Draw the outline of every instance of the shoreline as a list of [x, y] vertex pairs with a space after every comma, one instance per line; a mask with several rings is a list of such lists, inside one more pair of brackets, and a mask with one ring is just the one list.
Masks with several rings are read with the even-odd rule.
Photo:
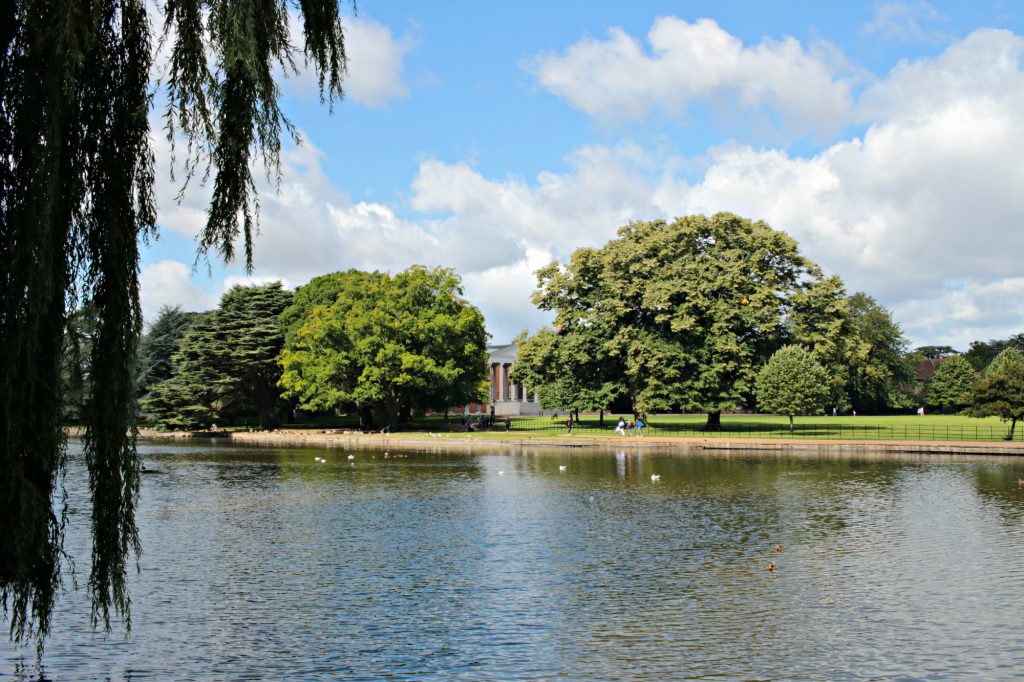
[[[139, 439], [165, 439], [214, 438], [239, 444], [281, 447], [344, 448], [386, 450], [390, 449], [436, 449], [440, 447], [473, 451], [493, 449], [555, 449], [568, 450], [584, 448], [611, 451], [649, 451], [682, 455], [733, 452], [751, 454], [778, 455], [782, 454], [842, 456], [887, 455], [958, 455], [1024, 457], [1024, 442], [855, 440], [775, 439], [713, 437], [709, 438], [675, 437], [610, 437], [564, 436], [518, 438], [511, 434], [479, 435], [417, 432], [390, 434], [280, 429], [272, 432], [162, 432], [144, 429], [139, 432]], [[69, 429], [69, 436], [80, 435]]]

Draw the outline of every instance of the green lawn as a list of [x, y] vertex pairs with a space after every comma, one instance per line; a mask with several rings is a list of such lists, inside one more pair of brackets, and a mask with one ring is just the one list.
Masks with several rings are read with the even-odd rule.
[[[960, 440], [999, 441], [1005, 438], [1010, 425], [995, 418], [977, 419], [955, 415], [837, 416], [796, 417], [793, 435], [788, 432], [788, 417], [772, 415], [722, 415], [722, 431], [708, 432], [703, 430], [706, 419], [705, 415], [652, 415], [645, 436], [800, 438], [892, 440]], [[517, 436], [544, 437], [564, 435], [566, 415], [562, 414], [555, 421], [549, 417], [521, 417], [512, 419], [512, 430]], [[403, 432], [460, 433], [460, 416], [450, 416], [447, 425], [440, 416], [417, 418], [402, 427]], [[575, 433], [590, 436], [614, 436], [614, 427], [619, 415], [605, 415], [603, 429], [596, 415], [584, 415], [574, 429]], [[287, 428], [334, 429], [357, 428], [356, 417], [301, 419]], [[491, 434], [498, 436], [505, 434], [503, 421], [499, 419], [493, 428], [473, 435]], [[1024, 427], [1016, 429], [1015, 440], [1024, 440]]]

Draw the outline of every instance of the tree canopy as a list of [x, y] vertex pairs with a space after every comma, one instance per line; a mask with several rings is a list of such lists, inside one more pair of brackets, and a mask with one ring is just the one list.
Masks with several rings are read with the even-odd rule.
[[908, 344], [898, 325], [893, 319], [890, 311], [866, 294], [859, 292], [851, 296], [848, 301], [850, 332], [846, 339], [848, 349], [847, 364], [849, 371], [847, 386], [850, 402], [854, 408], [863, 412], [879, 412], [891, 407], [900, 406], [905, 402], [899, 387], [911, 384], [914, 379], [912, 370], [904, 360]]
[[[581, 344], [580, 338], [587, 338], [594, 362], [602, 363], [601, 381], [618, 382], [638, 413], [683, 408], [708, 412], [709, 427], [716, 428], [721, 411], [742, 405], [751, 398], [757, 369], [789, 333], [786, 326], [795, 295], [815, 287], [822, 276], [817, 265], [800, 255], [796, 242], [784, 233], [726, 212], [710, 216], [688, 216], [669, 223], [661, 221], [631, 223], [619, 230], [618, 237], [599, 249], [578, 249], [567, 265], [552, 264], [538, 271], [538, 289], [533, 300], [542, 309], [554, 311], [558, 337], [567, 345]], [[553, 374], [535, 377], [533, 381], [553, 381]], [[532, 339], [522, 349], [531, 352]]]
[[975, 341], [971, 343], [969, 348], [965, 355], [976, 371], [984, 371], [993, 360], [1004, 350], [1008, 348], [1013, 348], [1024, 354], [1024, 333], [1012, 336], [1008, 339], [991, 339], [987, 341]]
[[829, 396], [829, 383], [826, 371], [807, 350], [797, 345], [788, 345], [775, 352], [759, 372], [756, 381], [756, 394], [759, 408], [763, 411], [787, 415], [791, 432], [794, 427], [794, 415], [822, 411]]
[[145, 395], [151, 387], [170, 378], [174, 370], [172, 356], [178, 348], [181, 338], [191, 325], [201, 317], [202, 313], [184, 311], [180, 306], [162, 306], [158, 313], [157, 319], [150, 324], [148, 329], [141, 339], [138, 350], [137, 371], [137, 386], [139, 395]]
[[525, 335], [516, 340], [519, 346], [511, 375], [512, 380], [537, 389], [540, 403], [544, 409], [566, 410], [604, 410], [623, 392], [614, 362], [609, 358], [594, 334], [560, 334], [549, 327], [539, 329], [531, 338]]
[[295, 303], [280, 316], [286, 331], [286, 342], [279, 361], [283, 372], [280, 384], [288, 397], [296, 398], [302, 408], [326, 410], [352, 406], [372, 409], [389, 425], [396, 426], [402, 412], [417, 409], [441, 409], [484, 398], [487, 336], [481, 312], [463, 298], [460, 278], [450, 269], [414, 266], [396, 275], [349, 270], [317, 278], [297, 292]]
[[976, 417], [997, 416], [1002, 420], [1010, 422], [1010, 428], [1006, 439], [1013, 440], [1016, 422], [1024, 418], [1024, 357], [1015, 348], [1006, 348], [994, 359], [976, 383], [971, 394], [971, 404], [967, 412]]
[[175, 370], [168, 380], [153, 387], [150, 397], [144, 401], [145, 408], [155, 416], [157, 425], [169, 428], [199, 428], [209, 426], [216, 418], [229, 419], [239, 415], [257, 413], [262, 428], [275, 428], [280, 422], [281, 398], [277, 384], [281, 374], [276, 360], [284, 339], [279, 323], [280, 314], [292, 302], [292, 292], [284, 290], [280, 281], [264, 285], [246, 286], [237, 285], [224, 294], [218, 308], [190, 326], [183, 336], [172, 358]]
[[[88, 584], [95, 621], [109, 627], [111, 609], [130, 622], [126, 574], [130, 553], [140, 551], [134, 515], [138, 495], [139, 465], [134, 443], [134, 358], [142, 323], [139, 301], [139, 240], [155, 233], [154, 174], [149, 122], [152, 51], [147, 3], [137, 0], [19, 0], [5, 5], [0, 33], [0, 364], [0, 540], [0, 599], [10, 611], [13, 640], [46, 636], [59, 585], [65, 515], [50, 504], [66, 458], [61, 427], [63, 334], [68, 310], [84, 302], [95, 308], [99, 322], [91, 348], [89, 393], [82, 411], [92, 507], [92, 560]], [[296, 56], [289, 33], [289, 3], [248, 4], [214, 0], [169, 0], [165, 5], [164, 38], [169, 46], [166, 123], [171, 140], [183, 140], [188, 173], [212, 178], [212, 199], [199, 242], [202, 254], [212, 249], [231, 259], [240, 231], [249, 267], [256, 202], [251, 163], [257, 155], [276, 170], [283, 132], [292, 129], [279, 108], [275, 69], [292, 70]], [[301, 17], [305, 59], [318, 74], [323, 100], [339, 98], [346, 57], [337, 1], [304, 0], [294, 7]]]
[[970, 402], [970, 395], [975, 379], [973, 368], [967, 358], [961, 355], [951, 355], [939, 363], [931, 379], [929, 380], [925, 394], [925, 402], [930, 406], [946, 410], [960, 410]]

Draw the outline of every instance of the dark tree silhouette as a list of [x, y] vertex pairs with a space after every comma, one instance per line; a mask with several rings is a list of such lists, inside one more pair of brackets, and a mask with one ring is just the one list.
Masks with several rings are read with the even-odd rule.
[[[84, 303], [94, 307], [99, 322], [92, 342], [90, 390], [82, 410], [92, 506], [93, 549], [89, 580], [94, 622], [109, 628], [111, 609], [130, 623], [127, 566], [140, 547], [134, 517], [140, 472], [134, 441], [134, 358], [142, 323], [139, 302], [139, 241], [155, 233], [153, 154], [149, 144], [150, 71], [153, 49], [146, 3], [141, 0], [11, 0], [0, 11], [0, 600], [11, 616], [11, 638], [19, 642], [45, 639], [59, 586], [65, 516], [57, 483], [66, 461], [61, 426], [61, 370], [63, 333], [69, 313]], [[164, 39], [169, 46], [167, 130], [185, 140], [187, 172], [212, 178], [213, 194], [206, 227], [199, 236], [201, 254], [213, 249], [230, 260], [236, 236], [244, 234], [246, 265], [250, 267], [257, 201], [249, 163], [258, 155], [277, 173], [282, 131], [291, 130], [278, 105], [279, 91], [272, 74], [276, 66], [293, 69], [296, 57], [288, 36], [288, 4], [269, 0], [169, 0], [165, 5]], [[342, 95], [341, 80], [347, 63], [337, 1], [302, 0], [298, 5], [304, 21], [305, 57], [319, 75], [322, 99], [329, 102]]]

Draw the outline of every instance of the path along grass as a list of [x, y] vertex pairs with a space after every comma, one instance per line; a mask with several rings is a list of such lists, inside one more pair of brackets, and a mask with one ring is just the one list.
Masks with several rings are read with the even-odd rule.
[[[705, 414], [689, 415], [651, 415], [649, 425], [644, 431], [646, 436], [725, 438], [749, 437], [754, 438], [797, 438], [851, 440], [901, 440], [1000, 441], [1005, 439], [1009, 425], [995, 418], [977, 419], [953, 415], [838, 416], [797, 416], [794, 431], [789, 433], [788, 417], [777, 415], [722, 415], [722, 429], [718, 431], [704, 431]], [[511, 430], [519, 437], [545, 437], [566, 434], [566, 413], [555, 417], [511, 417]], [[449, 416], [447, 423], [442, 416], [416, 418], [402, 428], [402, 432], [455, 433], [465, 430], [460, 416]], [[573, 433], [591, 436], [616, 436], [614, 429], [620, 415], [606, 415], [602, 423], [597, 415], [584, 415], [574, 424]], [[355, 418], [303, 419], [287, 428], [332, 429], [356, 428]], [[479, 435], [492, 434], [497, 437], [505, 433], [504, 419], [498, 418], [493, 425], [479, 431]], [[1017, 429], [1017, 440], [1024, 440], [1024, 429]], [[478, 420], [475, 416], [467, 421], [475, 426]], [[629, 421], [632, 415], [622, 415]]]

